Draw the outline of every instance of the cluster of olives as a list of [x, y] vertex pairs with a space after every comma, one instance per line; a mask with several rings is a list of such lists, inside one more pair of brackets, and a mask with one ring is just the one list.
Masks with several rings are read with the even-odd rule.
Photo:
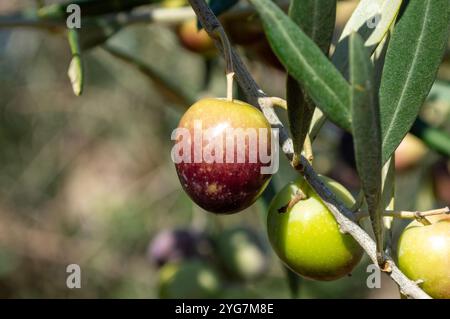
[[[350, 273], [362, 258], [363, 250], [350, 235], [342, 233], [334, 217], [315, 192], [302, 177], [288, 184], [272, 200], [267, 217], [267, 229], [269, 241], [277, 255], [288, 267], [301, 276], [316, 280], [334, 280]], [[182, 186], [193, 201], [206, 210], [214, 213], [227, 214], [241, 211], [253, 204], [263, 191], [270, 179], [270, 175], [262, 175], [259, 169], [263, 166], [262, 162], [209, 163], [203, 161], [195, 163], [176, 163], [176, 169]], [[423, 280], [421, 287], [434, 298], [450, 298], [450, 219], [447, 215], [433, 220], [431, 225], [425, 226], [416, 222], [407, 227], [400, 239], [398, 249], [398, 260], [400, 268], [413, 280]], [[251, 105], [235, 100], [231, 101], [220, 99], [203, 99], [191, 106], [183, 116], [178, 127], [192, 132], [195, 120], [201, 120], [204, 128], [220, 131], [227, 127], [247, 129], [271, 128], [269, 124], [262, 113]], [[349, 208], [353, 206], [355, 200], [345, 188], [334, 180], [320, 176], [323, 183]], [[289, 205], [299, 194], [303, 196], [293, 205]], [[189, 140], [190, 151], [194, 152], [193, 140]], [[227, 262], [233, 258], [224, 258]], [[248, 266], [256, 261], [252, 259]]]
[[159, 270], [159, 297], [164, 298], [242, 298], [255, 297], [253, 293], [240, 286], [240, 283], [252, 281], [262, 277], [266, 271], [268, 265], [267, 252], [258, 235], [249, 228], [241, 227], [234, 227], [226, 230], [217, 236], [212, 236], [189, 229], [165, 230], [158, 234], [152, 241], [149, 247], [149, 259]]

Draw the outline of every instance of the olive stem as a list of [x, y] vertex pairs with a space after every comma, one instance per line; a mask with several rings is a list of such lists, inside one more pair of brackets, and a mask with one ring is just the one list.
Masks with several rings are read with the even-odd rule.
[[230, 42], [226, 34], [226, 33], [221, 25], [220, 25], [215, 28], [214, 33], [220, 40], [223, 50], [224, 57], [226, 62], [226, 67], [227, 89], [227, 101], [233, 101], [233, 82], [235, 73], [234, 71], [233, 60], [232, 47]]
[[231, 102], [233, 101], [233, 82], [235, 73], [233, 72], [229, 73], [228, 72], [226, 76], [227, 78], [227, 100]]
[[306, 199], [307, 197], [299, 188], [296, 192], [294, 197], [284, 206], [278, 209], [278, 213], [285, 213], [287, 212], [299, 202], [302, 200]]
[[[421, 212], [417, 211], [396, 211], [388, 210], [384, 211], [383, 216], [386, 217], [390, 217], [402, 219], [415, 219], [421, 221], [426, 218], [431, 216], [444, 215], [450, 215], [450, 210], [448, 206], [443, 208], [435, 209]], [[357, 221], [359, 221], [364, 218], [369, 218], [369, 214], [366, 212], [362, 212], [360, 211], [354, 214]]]
[[275, 106], [281, 108], [285, 110], [287, 110], [287, 101], [281, 98], [277, 97], [270, 97], [270, 98], [272, 102], [274, 107]]
[[[312, 188], [316, 192], [333, 215], [343, 231], [351, 235], [366, 252], [374, 264], [377, 265], [376, 252], [376, 246], [373, 240], [356, 222], [352, 211], [337, 199], [335, 194], [321, 181], [318, 175], [304, 156], [301, 156], [295, 168], [301, 173]], [[266, 118], [273, 128], [278, 129], [280, 146], [287, 159], [291, 162], [294, 156], [292, 140], [274, 110], [272, 101], [258, 85], [249, 72], [237, 53], [232, 49], [234, 68], [236, 75], [236, 79], [248, 98], [250, 103], [260, 108]], [[391, 257], [387, 255], [390, 265], [390, 271], [388, 274], [398, 285], [405, 295], [411, 298], [418, 299], [430, 299], [431, 297], [427, 294], [404, 274], [400, 270], [393, 261]], [[188, 0], [205, 29], [210, 35], [214, 35], [214, 30], [221, 24], [204, 0]], [[219, 42], [218, 46], [220, 53], [224, 53]]]

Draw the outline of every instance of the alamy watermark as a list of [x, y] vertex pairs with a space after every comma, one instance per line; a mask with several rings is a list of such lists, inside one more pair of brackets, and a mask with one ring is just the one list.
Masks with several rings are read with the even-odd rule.
[[71, 264], [66, 267], [66, 272], [69, 274], [66, 279], [66, 284], [67, 288], [72, 289], [80, 289], [81, 287], [81, 267], [77, 264]]
[[69, 4], [66, 9], [66, 13], [68, 13], [68, 18], [67, 16], [66, 22], [67, 28], [72, 29], [80, 29], [81, 27], [81, 9], [79, 5], [75, 4]]
[[379, 267], [374, 264], [369, 264], [366, 269], [366, 272], [371, 274], [367, 276], [366, 283], [366, 284], [368, 288], [373, 289], [377, 289], [381, 288], [381, 272], [379, 268]]
[[370, 18], [366, 20], [366, 25], [369, 29], [373, 29], [376, 28], [381, 20], [381, 9], [379, 5], [375, 3], [371, 3], [365, 8], [365, 12], [369, 14], [373, 14]]
[[171, 139], [176, 142], [172, 149], [171, 154], [173, 162], [177, 164], [182, 163], [228, 163], [232, 164], [245, 163], [260, 163], [266, 166], [261, 166], [261, 174], [273, 174], [277, 172], [279, 167], [279, 130], [276, 128], [271, 129], [265, 128], [233, 128], [225, 123], [212, 128], [203, 129], [202, 120], [195, 120], [193, 130], [186, 128], [177, 128], [172, 132]]

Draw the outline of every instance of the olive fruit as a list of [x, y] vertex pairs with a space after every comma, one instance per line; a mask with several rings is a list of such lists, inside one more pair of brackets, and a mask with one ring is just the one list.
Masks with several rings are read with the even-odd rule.
[[[270, 205], [267, 220], [268, 237], [273, 248], [280, 259], [291, 269], [298, 274], [311, 279], [320, 280], [334, 280], [346, 275], [358, 264], [364, 251], [351, 236], [340, 232], [339, 226], [334, 217], [315, 192], [302, 177], [285, 186], [275, 197]], [[320, 176], [321, 181], [332, 191], [343, 204], [350, 208], [354, 202], [352, 195], [340, 184], [331, 179]], [[294, 198], [304, 198], [296, 202], [290, 209], [288, 206]]]
[[214, 269], [203, 261], [197, 260], [191, 260], [176, 264], [167, 264], [159, 270], [159, 294], [160, 298], [166, 298], [173, 299], [177, 298], [186, 299], [190, 299], [215, 298], [221, 292], [221, 282], [220, 278]]
[[172, 230], [165, 230], [158, 233], [152, 240], [148, 248], [148, 257], [158, 268], [169, 262], [178, 262], [186, 259], [207, 257], [211, 250], [210, 241], [204, 234], [188, 229], [176, 229]]
[[256, 233], [249, 229], [244, 227], [239, 227], [226, 230], [217, 238], [216, 244], [217, 252], [220, 257], [221, 263], [229, 274], [236, 278], [246, 280], [253, 280], [259, 278], [267, 271], [268, 263], [266, 252], [260, 239]]
[[433, 298], [450, 299], [450, 216], [446, 215], [439, 215], [441, 216], [427, 217], [430, 221], [432, 225], [424, 225], [417, 221], [411, 222], [404, 230], [399, 239], [397, 253], [398, 265], [402, 272], [412, 280], [417, 281], [421, 280], [420, 287]]
[[270, 177], [271, 145], [271, 129], [270, 125], [262, 113], [251, 105], [237, 100], [229, 101], [225, 99], [207, 98], [199, 101], [190, 107], [181, 119], [176, 134], [171, 137], [177, 141], [172, 151], [172, 156], [181, 185], [194, 202], [205, 210], [215, 213], [228, 214], [240, 211], [253, 204], [268, 184]]
[[432, 173], [434, 181], [434, 189], [436, 197], [446, 205], [450, 205], [450, 161], [442, 160], [437, 162], [437, 163], [433, 165]]
[[408, 132], [398, 147], [395, 152], [395, 166], [398, 171], [402, 172], [414, 167], [426, 156], [428, 150], [424, 143], [417, 137]]
[[213, 40], [207, 33], [204, 29], [198, 30], [197, 21], [196, 19], [191, 19], [193, 20], [186, 21], [179, 26], [177, 31], [179, 39], [182, 45], [187, 49], [193, 52], [205, 55], [205, 56], [210, 57], [214, 56], [216, 52], [216, 48]]

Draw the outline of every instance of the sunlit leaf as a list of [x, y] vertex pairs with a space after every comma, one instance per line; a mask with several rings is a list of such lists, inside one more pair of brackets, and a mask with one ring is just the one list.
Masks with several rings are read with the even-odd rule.
[[330, 120], [334, 122], [339, 126], [350, 131], [351, 127], [350, 121], [349, 100], [349, 85], [340, 73], [333, 65], [323, 53], [319, 47], [275, 4], [269, 0], [251, 0], [261, 17], [267, 37], [275, 53], [291, 75], [304, 87], [305, 91], [322, 111], [327, 115]]
[[380, 107], [383, 144], [382, 160], [384, 164], [398, 146], [413, 124], [432, 86], [448, 40], [449, 25], [449, 9], [450, 5], [448, 0], [411, 0], [395, 29], [387, 52], [380, 90]]
[[[305, 33], [320, 47], [324, 54], [328, 53], [329, 48], [333, 33], [335, 24], [336, 0], [292, 0], [289, 10], [289, 15], [296, 24], [300, 26]], [[301, 151], [310, 127], [315, 108], [314, 102], [304, 91], [302, 87], [292, 76], [288, 75], [286, 89], [289, 123], [292, 134], [294, 145], [294, 150], [297, 154]]]

